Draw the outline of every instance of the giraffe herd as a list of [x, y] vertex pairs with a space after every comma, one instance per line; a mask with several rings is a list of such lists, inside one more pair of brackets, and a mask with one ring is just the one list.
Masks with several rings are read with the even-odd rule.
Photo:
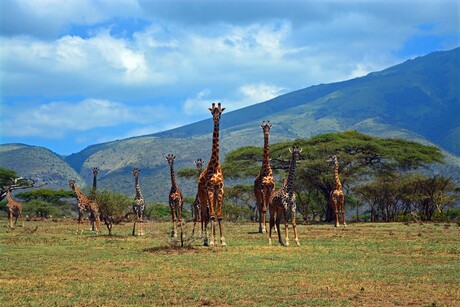
[[[264, 138], [264, 146], [261, 169], [254, 181], [254, 194], [259, 214], [259, 233], [266, 233], [267, 209], [269, 213], [269, 244], [272, 245], [272, 230], [277, 231], [279, 244], [285, 246], [289, 245], [288, 224], [290, 218], [293, 229], [295, 244], [300, 245], [296, 227], [296, 197], [294, 190], [295, 166], [303, 149], [295, 145], [289, 149], [292, 155], [287, 176], [281, 188], [275, 191], [275, 182], [270, 163], [269, 138], [271, 123], [264, 121], [261, 126]], [[203, 170], [204, 161], [198, 158], [195, 162], [198, 172], [198, 189], [192, 208], [192, 215], [194, 223], [193, 230], [194, 235], [196, 222], [201, 224], [200, 233], [204, 240], [203, 245], [212, 247], [218, 244], [216, 237], [216, 218], [219, 229], [221, 247], [227, 245], [224, 237], [222, 204], [224, 192], [224, 179], [219, 159], [219, 129], [221, 114], [226, 109], [221, 107], [221, 103], [212, 103], [210, 110], [214, 125], [213, 132], [211, 157], [206, 166]], [[180, 227], [182, 236], [182, 213], [184, 201], [183, 196], [175, 179], [175, 174], [173, 165], [176, 157], [170, 153], [165, 157], [170, 167], [171, 185], [169, 196], [169, 203], [172, 220], [172, 226], [171, 237], [177, 237], [177, 223]], [[96, 200], [90, 198], [83, 194], [73, 179], [68, 183], [76, 195], [79, 214], [77, 234], [82, 232], [81, 225], [84, 212], [90, 212], [91, 229], [100, 232], [100, 212]], [[334, 163], [334, 188], [330, 195], [330, 204], [335, 216], [335, 227], [340, 225], [339, 218], [346, 227], [344, 208], [344, 195], [338, 172], [338, 159], [335, 154], [326, 159], [327, 163]], [[144, 236], [143, 224], [144, 220], [145, 201], [142, 195], [139, 182], [140, 169], [134, 168], [132, 172], [134, 176], [136, 194], [132, 209], [135, 219], [132, 232], [133, 236]], [[22, 205], [13, 199], [11, 189], [7, 189], [7, 193], [9, 216], [9, 226], [13, 227], [13, 216], [17, 217], [14, 226], [19, 216], [24, 221], [22, 215]], [[99, 168], [92, 168], [93, 178], [93, 195], [96, 190]], [[280, 226], [282, 218], [284, 222], [285, 241], [283, 241]], [[210, 233], [208, 234], [207, 227], [210, 222]]]

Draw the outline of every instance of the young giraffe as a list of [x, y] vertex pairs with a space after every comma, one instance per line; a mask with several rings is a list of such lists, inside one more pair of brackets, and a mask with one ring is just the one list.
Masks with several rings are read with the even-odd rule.
[[[272, 242], [271, 237], [272, 229], [275, 224], [275, 219], [279, 242], [281, 246], [289, 246], [288, 229], [288, 211], [290, 211], [292, 218], [292, 223], [296, 244], [300, 246], [296, 228], [296, 197], [293, 188], [294, 183], [296, 162], [300, 155], [302, 149], [295, 145], [289, 150], [292, 154], [288, 175], [281, 189], [275, 192], [272, 201], [269, 205], [270, 219], [269, 242], [270, 246]], [[280, 223], [281, 215], [284, 216], [286, 243], [283, 242], [280, 230]]]
[[273, 192], [275, 186], [275, 182], [270, 164], [269, 151], [269, 137], [270, 129], [272, 126], [268, 120], [267, 124], [264, 120], [261, 126], [264, 134], [264, 150], [262, 166], [258, 176], [256, 178], [254, 184], [254, 193], [256, 200], [257, 205], [259, 212], [259, 233], [266, 233], [266, 213], [268, 205], [271, 200]]
[[[22, 211], [22, 204], [19, 202], [14, 200], [12, 196], [11, 191], [14, 189], [10, 188], [7, 190], [7, 194], [6, 196], [8, 201], [6, 206], [8, 210], [9, 222], [9, 227], [12, 228], [17, 225], [16, 224], [18, 217], [20, 217], [22, 221], [22, 228], [25, 225], [23, 216]], [[13, 224], [13, 216], [15, 216], [14, 226]]]
[[[195, 232], [195, 227], [197, 222], [201, 224], [202, 220], [201, 215], [202, 217], [201, 206], [199, 201], [199, 197], [197, 192], [196, 197], [192, 207], [193, 213], [193, 218], [194, 222], [192, 234], [196, 233]], [[202, 169], [204, 162], [202, 159], [196, 159], [198, 160], [194, 161], [198, 171], [198, 177], [201, 175]], [[203, 232], [203, 225], [201, 225], [201, 235]]]
[[135, 236], [136, 234], [136, 224], [139, 223], [139, 228], [138, 233], [139, 237], [144, 235], [143, 224], [143, 219], [145, 207], [145, 201], [141, 192], [141, 190], [139, 180], [139, 176], [140, 170], [136, 168], [135, 167], [132, 171], [133, 174], [135, 179], [135, 187], [136, 193], [135, 200], [133, 204], [133, 210], [135, 217], [134, 225], [133, 226], [132, 235]]
[[208, 246], [207, 224], [210, 218], [211, 223], [211, 236], [210, 245], [213, 246], [216, 244], [215, 237], [215, 211], [217, 208], [217, 218], [219, 226], [221, 245], [226, 246], [225, 239], [223, 235], [222, 218], [222, 205], [224, 190], [224, 180], [219, 159], [219, 126], [221, 115], [225, 108], [221, 108], [221, 104], [212, 103], [212, 107], [209, 109], [213, 117], [214, 126], [212, 144], [212, 154], [207, 166], [200, 176], [198, 186], [199, 199], [201, 206], [201, 212], [205, 212], [209, 209], [209, 219], [206, 213], [202, 215], [202, 224], [204, 224], [204, 245]]
[[338, 173], [339, 173], [339, 167], [338, 160], [336, 155], [331, 155], [327, 160], [328, 164], [329, 163], [333, 162], [335, 166], [334, 169], [334, 189], [330, 193], [330, 199], [329, 197], [331, 207], [334, 212], [335, 216], [335, 227], [340, 226], [339, 217], [339, 213], [340, 213], [344, 226], [347, 226], [345, 219], [344, 195], [343, 192], [342, 185], [340, 181]]
[[77, 233], [82, 233], [84, 229], [81, 229], [82, 218], [85, 211], [89, 211], [90, 215], [94, 216], [95, 224], [95, 228], [96, 232], [100, 233], [100, 214], [99, 209], [97, 204], [95, 200], [90, 200], [87, 196], [83, 194], [77, 185], [76, 186], [75, 180], [69, 180], [69, 185], [75, 193], [76, 195], [79, 212], [78, 225]]
[[178, 220], [181, 230], [182, 230], [182, 216], [183, 200], [183, 196], [176, 182], [173, 164], [175, 157], [173, 154], [168, 154], [166, 157], [170, 167], [171, 179], [171, 189], [169, 195], [169, 203], [173, 224], [172, 232], [170, 237], [177, 237], [177, 231], [176, 224]]

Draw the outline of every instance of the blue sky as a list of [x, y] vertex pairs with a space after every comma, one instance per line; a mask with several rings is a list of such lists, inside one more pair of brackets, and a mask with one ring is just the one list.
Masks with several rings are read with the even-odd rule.
[[411, 0], [387, 1], [296, 1], [222, 0], [218, 1], [66, 0], [2, 0], [0, 4], [0, 143], [21, 143], [46, 147], [57, 153], [66, 155], [77, 152], [93, 144], [167, 130], [210, 117], [208, 108], [212, 102], [221, 102], [228, 112], [270, 99], [284, 93], [318, 84], [340, 81], [364, 75], [434, 51], [452, 49], [460, 45], [460, 4], [456, 0], [420, 1]]

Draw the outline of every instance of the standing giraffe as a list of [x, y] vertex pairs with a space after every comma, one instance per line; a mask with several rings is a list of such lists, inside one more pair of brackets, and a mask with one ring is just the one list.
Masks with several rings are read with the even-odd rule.
[[69, 180], [69, 185], [75, 193], [76, 195], [79, 213], [77, 233], [82, 233], [81, 225], [84, 212], [89, 210], [90, 215], [94, 216], [95, 224], [95, 228], [96, 232], [100, 233], [100, 214], [98, 206], [96, 201], [90, 199], [85, 195], [81, 191], [77, 185], [76, 186], [75, 180]]
[[[9, 227], [12, 228], [17, 225], [16, 224], [18, 217], [21, 217], [22, 223], [23, 228], [24, 226], [24, 220], [22, 212], [22, 204], [19, 202], [14, 200], [12, 196], [11, 192], [13, 189], [12, 188], [8, 188], [6, 197], [8, 202], [6, 206], [8, 210], [9, 222]], [[15, 216], [14, 226], [13, 224], [13, 216]]]
[[[177, 237], [177, 231], [176, 224], [178, 219], [181, 230], [182, 230], [182, 216], [183, 200], [183, 196], [176, 182], [173, 164], [175, 157], [173, 154], [168, 154], [166, 157], [170, 167], [171, 179], [171, 189], [169, 195], [169, 203], [173, 224], [172, 232], [170, 237]], [[181, 233], [182, 236], [182, 231]]]
[[[269, 205], [270, 217], [269, 244], [272, 242], [271, 237], [272, 229], [275, 224], [276, 219], [276, 226], [280, 245], [285, 246], [289, 246], [288, 229], [288, 212], [290, 211], [292, 220], [292, 224], [296, 243], [300, 246], [296, 228], [296, 197], [293, 188], [294, 183], [296, 162], [300, 155], [302, 149], [295, 145], [289, 150], [292, 154], [290, 162], [289, 171], [287, 176], [281, 189], [275, 192], [272, 201]], [[286, 243], [283, 242], [280, 230], [280, 223], [281, 215], [284, 216]]]
[[[222, 205], [224, 190], [224, 180], [219, 159], [219, 126], [221, 115], [225, 108], [221, 108], [221, 103], [216, 104], [212, 102], [212, 107], [209, 109], [213, 117], [214, 126], [212, 144], [212, 154], [207, 166], [200, 176], [198, 186], [199, 199], [201, 206], [201, 212], [206, 212], [209, 206], [209, 218], [211, 222], [211, 238], [210, 245], [213, 246], [216, 244], [215, 237], [215, 211], [217, 208], [217, 218], [219, 226], [221, 245], [226, 247], [226, 243], [223, 235], [222, 218]], [[204, 213], [202, 217], [202, 222], [204, 225], [204, 245], [207, 246], [208, 244], [207, 228], [208, 218]]]
[[132, 234], [134, 237], [136, 234], [136, 224], [139, 223], [139, 229], [138, 233], [139, 237], [144, 235], [143, 224], [143, 219], [145, 207], [145, 201], [143, 195], [142, 195], [140, 186], [139, 181], [139, 174], [140, 170], [136, 168], [135, 167], [132, 171], [133, 174], [135, 179], [135, 187], [136, 193], [135, 200], [133, 204], [133, 211], [135, 215], [135, 219], [133, 227]]
[[[193, 221], [194, 221], [192, 234], [196, 233], [195, 232], [195, 227], [197, 222], [201, 224], [201, 233], [203, 233], [203, 230], [202, 217], [201, 207], [198, 194], [197, 192], [195, 200], [192, 207]], [[201, 174], [204, 162], [202, 159], [196, 159], [198, 160], [194, 161], [198, 171], [198, 179]], [[204, 213], [207, 214], [207, 212]]]
[[[92, 189], [89, 196], [90, 199], [95, 200], [97, 196], [97, 176], [100, 170], [98, 167], [92, 167], [91, 170], [93, 174], [93, 182]], [[94, 231], [95, 231], [95, 218], [94, 214], [90, 213], [91, 230]]]
[[342, 185], [339, 178], [339, 167], [338, 160], [336, 155], [331, 155], [327, 160], [328, 164], [329, 163], [333, 162], [335, 166], [334, 169], [334, 187], [330, 194], [330, 199], [329, 197], [331, 207], [334, 212], [335, 216], [335, 227], [340, 226], [339, 217], [339, 212], [344, 225], [344, 226], [348, 226], [346, 224], [345, 217], [344, 196], [343, 192]]
[[254, 184], [254, 193], [256, 200], [257, 205], [259, 212], [259, 233], [266, 233], [266, 213], [267, 209], [272, 197], [273, 191], [275, 186], [275, 182], [270, 164], [269, 149], [269, 137], [270, 129], [272, 126], [269, 121], [267, 122], [263, 121], [261, 127], [263, 131], [264, 137], [264, 149], [262, 165], [261, 169], [258, 176], [256, 178]]

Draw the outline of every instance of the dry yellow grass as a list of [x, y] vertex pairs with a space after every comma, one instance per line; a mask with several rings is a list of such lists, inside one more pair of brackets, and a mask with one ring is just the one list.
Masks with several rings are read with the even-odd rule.
[[[352, 224], [347, 228], [334, 228], [329, 225], [299, 225], [301, 247], [268, 246], [267, 236], [255, 232], [259, 226], [255, 224], [224, 223], [228, 248], [209, 248], [201, 246], [201, 240], [192, 241], [191, 248], [176, 248], [169, 242], [170, 223], [147, 223], [145, 237], [130, 237], [132, 224], [115, 225], [113, 237], [92, 234], [88, 229], [83, 235], [75, 235], [76, 224], [72, 221], [46, 222], [27, 222], [25, 228], [8, 229], [6, 218], [0, 221], [0, 300], [3, 306], [33, 305], [112, 306], [130, 305], [143, 306], [161, 305], [214, 306], [237, 305], [329, 305], [337, 306], [360, 305], [377, 306], [438, 305], [452, 306], [460, 302], [460, 229], [455, 223], [448, 227], [443, 224]], [[185, 228], [188, 236], [191, 227], [189, 223]], [[29, 231], [37, 226], [36, 232]]]

